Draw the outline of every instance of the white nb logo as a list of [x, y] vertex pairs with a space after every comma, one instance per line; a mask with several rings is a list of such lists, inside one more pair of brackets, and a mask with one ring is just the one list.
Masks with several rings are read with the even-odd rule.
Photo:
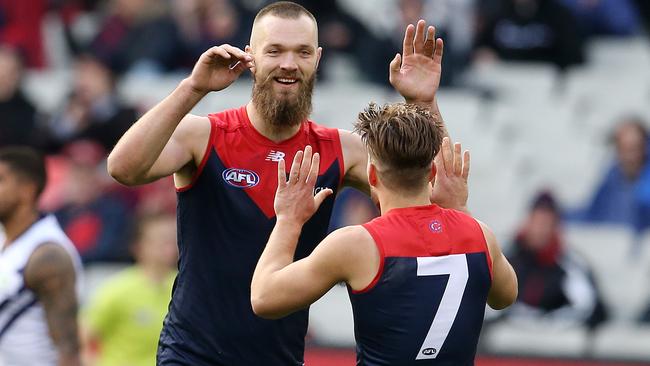
[[265, 160], [267, 161], [271, 161], [278, 162], [284, 158], [286, 154], [284, 152], [271, 150], [267, 156]]

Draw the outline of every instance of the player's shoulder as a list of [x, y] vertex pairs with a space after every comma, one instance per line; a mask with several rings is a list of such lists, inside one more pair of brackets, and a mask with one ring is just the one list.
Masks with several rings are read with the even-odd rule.
[[361, 225], [353, 225], [349, 226], [345, 226], [334, 231], [329, 235], [336, 238], [341, 239], [350, 240], [359, 239], [364, 240], [362, 239], [370, 238], [370, 235], [366, 229]]
[[440, 212], [442, 216], [451, 221], [456, 222], [462, 225], [462, 224], [476, 226], [480, 225], [479, 221], [469, 214], [460, 210], [450, 208], [446, 208], [440, 207]]
[[228, 131], [232, 131], [236, 130], [240, 128], [244, 125], [245, 120], [248, 118], [245, 106], [235, 108], [227, 109], [219, 112], [207, 114], [208, 121], [216, 127], [223, 130]]
[[333, 250], [339, 252], [343, 258], [352, 259], [361, 255], [365, 255], [368, 249], [375, 246], [373, 238], [369, 232], [361, 225], [353, 225], [338, 229], [329, 234], [324, 243], [329, 246]]
[[68, 251], [59, 242], [49, 241], [38, 245], [34, 250], [30, 256], [24, 271], [25, 282], [28, 287], [33, 288], [39, 287], [42, 282], [50, 280], [55, 280], [59, 278], [74, 278], [75, 274], [74, 263], [73, 259]]
[[306, 123], [308, 127], [309, 134], [320, 140], [340, 140], [339, 133], [339, 129], [323, 125], [312, 120], [307, 120]]

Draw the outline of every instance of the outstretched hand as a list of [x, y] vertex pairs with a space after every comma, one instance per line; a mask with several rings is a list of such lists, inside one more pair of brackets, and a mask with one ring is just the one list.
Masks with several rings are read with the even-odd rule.
[[327, 197], [334, 192], [330, 189], [323, 189], [314, 196], [314, 190], [319, 171], [320, 157], [318, 153], [312, 154], [312, 147], [307, 145], [304, 151], [298, 151], [294, 158], [288, 180], [287, 182], [285, 164], [283, 159], [278, 164], [278, 186], [275, 197], [274, 206], [277, 220], [289, 220], [300, 224], [301, 225], [311, 218], [321, 204]]
[[449, 137], [443, 138], [441, 150], [433, 161], [436, 165], [436, 175], [431, 195], [431, 202], [445, 208], [456, 209], [462, 211], [467, 212], [468, 189], [468, 179], [470, 164], [470, 158], [469, 151], [465, 150], [461, 155], [461, 143], [455, 143], [452, 149]]
[[195, 65], [189, 79], [194, 90], [200, 93], [206, 94], [212, 91], [218, 91], [224, 89], [233, 83], [244, 71], [253, 67], [253, 58], [251, 54], [247, 53], [236, 47], [226, 44], [213, 47], [203, 53]]
[[407, 103], [414, 103], [431, 106], [440, 83], [442, 58], [444, 45], [441, 38], [435, 38], [435, 28], [431, 26], [426, 27], [426, 21], [420, 20], [415, 27], [410, 23], [406, 29], [404, 38], [402, 55], [397, 54], [390, 64], [389, 79], [391, 84], [405, 99]]

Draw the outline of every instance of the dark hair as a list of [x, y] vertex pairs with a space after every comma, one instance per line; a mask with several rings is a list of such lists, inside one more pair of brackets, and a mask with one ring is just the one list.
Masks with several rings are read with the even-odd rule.
[[288, 1], [279, 1], [268, 5], [261, 9], [257, 14], [254, 20], [254, 24], [260, 19], [265, 16], [270, 14], [281, 18], [288, 19], [295, 19], [299, 18], [303, 14], [309, 17], [316, 23], [316, 19], [312, 13], [302, 6], [296, 3]]
[[36, 200], [44, 190], [47, 179], [44, 156], [34, 149], [26, 146], [11, 146], [0, 149], [0, 162], [7, 164], [11, 170], [22, 178], [28, 180], [36, 186]]
[[440, 149], [444, 131], [437, 116], [422, 108], [412, 104], [399, 103], [387, 104], [381, 107], [374, 103], [370, 103], [368, 107], [359, 114], [355, 127], [355, 132], [359, 133], [367, 148], [371, 157], [379, 163], [378, 172], [382, 177], [385, 185], [391, 189], [410, 191], [417, 188], [428, 179], [430, 169], [434, 158]]
[[543, 190], [538, 193], [534, 198], [531, 203], [531, 210], [541, 209], [545, 209], [553, 212], [557, 214], [560, 210], [554, 196], [551, 192], [547, 190]]

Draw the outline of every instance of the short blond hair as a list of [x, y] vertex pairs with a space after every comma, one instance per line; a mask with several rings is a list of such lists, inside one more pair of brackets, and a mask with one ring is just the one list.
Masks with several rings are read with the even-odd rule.
[[437, 116], [422, 108], [413, 104], [399, 103], [387, 104], [380, 106], [371, 102], [364, 111], [359, 113], [355, 128], [355, 132], [359, 133], [369, 152], [371, 159], [377, 166], [379, 174], [384, 184], [390, 189], [405, 191], [420, 189], [420, 185], [428, 182], [429, 173], [434, 158], [440, 149], [444, 132], [442, 125]]

